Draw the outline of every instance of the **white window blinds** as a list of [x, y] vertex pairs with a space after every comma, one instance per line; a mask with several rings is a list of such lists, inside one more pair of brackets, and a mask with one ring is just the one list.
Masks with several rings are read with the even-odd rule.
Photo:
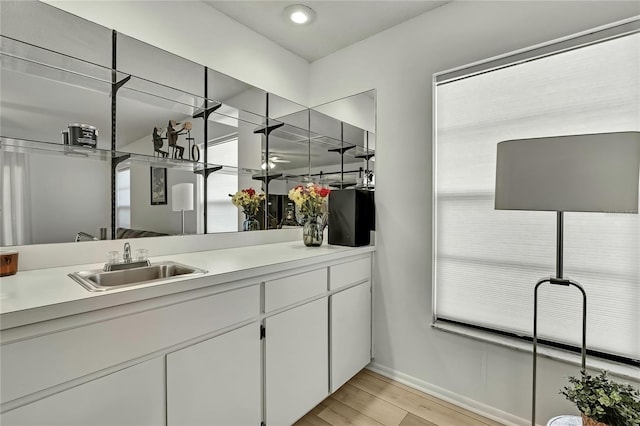
[[130, 169], [126, 168], [121, 170], [117, 171], [116, 178], [116, 201], [117, 227], [127, 228], [131, 228], [131, 198]]
[[[231, 171], [224, 167], [222, 170], [210, 174], [208, 178], [207, 189], [208, 214], [207, 218], [208, 222], [207, 229], [207, 233], [222, 232], [235, 232], [239, 230], [238, 219], [238, 208], [231, 203], [230, 194], [234, 194], [238, 189], [238, 175], [237, 171]], [[232, 138], [225, 142], [214, 145], [208, 147], [208, 159], [214, 158], [221, 164], [237, 167], [238, 161], [238, 138]]]
[[[435, 168], [435, 319], [446, 319], [521, 335], [532, 335], [533, 291], [536, 280], [555, 273], [555, 248], [556, 214], [552, 212], [496, 211], [494, 207], [496, 144], [502, 140], [562, 135], [640, 130], [640, 36], [638, 32], [509, 65], [504, 58], [500, 66], [466, 77], [459, 71], [454, 78], [440, 79], [435, 88], [436, 129]], [[640, 220], [638, 215], [567, 212], [565, 216], [565, 276], [580, 282], [588, 294], [588, 317], [587, 346], [591, 349], [635, 360], [640, 359]], [[581, 327], [581, 294], [573, 288], [542, 286], [539, 298], [539, 337], [580, 347]]]

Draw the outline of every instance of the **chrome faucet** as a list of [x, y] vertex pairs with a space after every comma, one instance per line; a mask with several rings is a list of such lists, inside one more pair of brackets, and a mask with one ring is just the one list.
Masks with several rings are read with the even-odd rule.
[[131, 248], [129, 242], [126, 242], [124, 245], [123, 259], [124, 263], [131, 263], [132, 258], [131, 257]]
[[[123, 258], [122, 262], [117, 262], [117, 255], [115, 262], [111, 260], [105, 264], [103, 269], [105, 272], [126, 269], [130, 269], [148, 266], [152, 265], [148, 259], [140, 260], [133, 261], [131, 253], [131, 248], [130, 243], [126, 242], [124, 245]], [[117, 252], [109, 252], [112, 253], [119, 253]]]

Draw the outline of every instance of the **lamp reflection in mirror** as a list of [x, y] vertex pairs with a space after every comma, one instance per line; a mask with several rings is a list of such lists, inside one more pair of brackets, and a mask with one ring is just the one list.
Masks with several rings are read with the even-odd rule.
[[172, 211], [181, 211], [182, 220], [181, 233], [183, 235], [185, 234], [184, 215], [185, 211], [193, 210], [194, 206], [194, 196], [193, 183], [181, 183], [172, 186]]
[[583, 295], [581, 364], [583, 371], [586, 366], [586, 330], [587, 296], [580, 284], [563, 276], [563, 215], [565, 211], [576, 212], [638, 213], [639, 172], [640, 168], [640, 132], [609, 133], [578, 135], [511, 140], [498, 143], [497, 154], [495, 197], [495, 210], [557, 211], [556, 262], [556, 276], [540, 279], [536, 284], [534, 290], [532, 409], [531, 424], [535, 426], [536, 404], [537, 330], [538, 289], [544, 283], [576, 287]]

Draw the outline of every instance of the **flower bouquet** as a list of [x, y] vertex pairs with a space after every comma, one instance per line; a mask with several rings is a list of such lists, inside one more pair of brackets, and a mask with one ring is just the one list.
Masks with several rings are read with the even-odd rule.
[[323, 239], [323, 231], [326, 225], [327, 213], [327, 201], [330, 193], [330, 189], [311, 183], [304, 185], [299, 185], [293, 188], [289, 191], [288, 196], [295, 204], [298, 210], [303, 216], [303, 240], [306, 246], [321, 246]]
[[243, 213], [247, 216], [243, 224], [243, 230], [259, 230], [259, 223], [255, 217], [258, 213], [260, 206], [264, 203], [265, 197], [264, 193], [258, 193], [252, 188], [247, 188], [239, 191], [232, 195], [232, 203], [243, 210]]

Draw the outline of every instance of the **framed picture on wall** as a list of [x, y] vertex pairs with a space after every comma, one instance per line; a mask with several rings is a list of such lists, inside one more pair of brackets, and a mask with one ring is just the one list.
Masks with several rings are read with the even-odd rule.
[[162, 167], [154, 167], [150, 166], [150, 205], [167, 205], [167, 169]]

